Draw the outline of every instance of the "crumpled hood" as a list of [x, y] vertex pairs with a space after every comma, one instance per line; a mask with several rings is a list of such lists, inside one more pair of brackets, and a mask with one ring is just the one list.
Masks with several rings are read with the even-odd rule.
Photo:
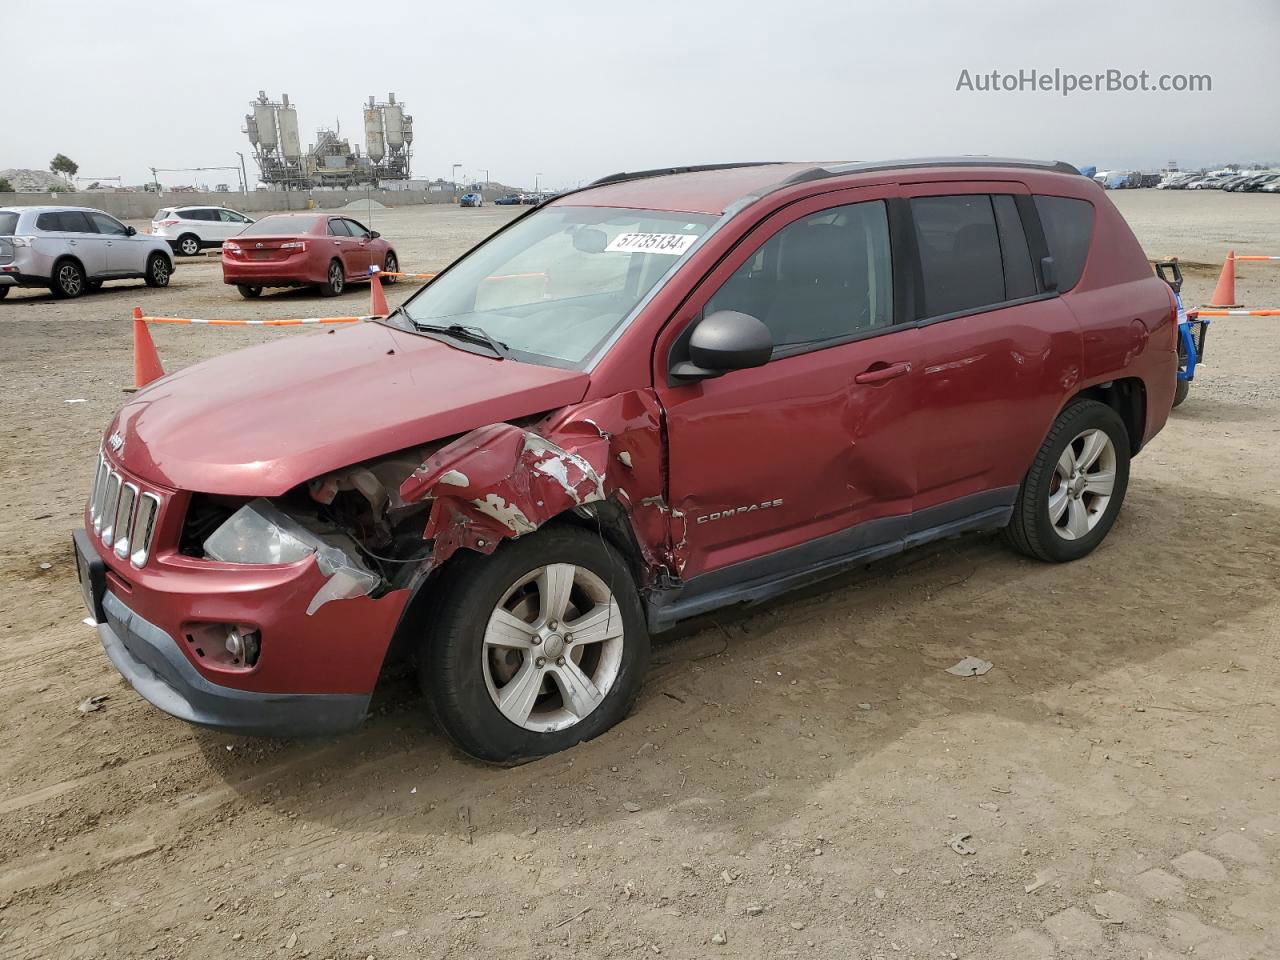
[[323, 333], [293, 337], [217, 357], [170, 374], [135, 394], [117, 414], [107, 432], [110, 453], [118, 436], [124, 442], [112, 456], [137, 477], [173, 489], [243, 496], [276, 496], [313, 477], [375, 456], [448, 437], [492, 423], [533, 415], [582, 400], [590, 379], [585, 373], [471, 354], [430, 338], [399, 331], [381, 323], [365, 322]]

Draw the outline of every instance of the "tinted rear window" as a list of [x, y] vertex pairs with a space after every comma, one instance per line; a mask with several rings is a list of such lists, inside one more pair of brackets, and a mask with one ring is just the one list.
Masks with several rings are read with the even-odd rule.
[[8, 212], [0, 211], [0, 236], [10, 236], [14, 235], [18, 222], [19, 214], [15, 212]]
[[1077, 199], [1038, 195], [1034, 197], [1049, 251], [1055, 262], [1059, 291], [1069, 290], [1079, 282], [1088, 253], [1094, 214], [1092, 203]]
[[918, 241], [924, 286], [925, 316], [934, 317], [955, 313], [997, 303], [1005, 299], [1001, 253], [991, 199], [987, 194], [912, 198], [910, 203]]
[[257, 221], [246, 228], [241, 235], [276, 235], [306, 233], [311, 231], [316, 223], [318, 217], [284, 216], [269, 216]]
[[79, 211], [64, 211], [60, 212], [43, 213], [38, 216], [36, 224], [37, 228], [43, 231], [56, 232], [67, 232], [92, 233], [96, 232], [84, 213]]

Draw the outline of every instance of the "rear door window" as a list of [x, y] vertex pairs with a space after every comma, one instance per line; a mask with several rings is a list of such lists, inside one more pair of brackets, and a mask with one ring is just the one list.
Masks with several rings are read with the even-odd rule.
[[96, 229], [91, 223], [85, 213], [78, 211], [63, 211], [57, 215], [60, 230], [64, 232], [85, 233], [97, 233]]
[[1078, 284], [1087, 257], [1092, 232], [1094, 211], [1092, 204], [1084, 200], [1036, 194], [1034, 200], [1042, 225], [1050, 255], [1054, 258], [1060, 291], [1066, 291]]
[[925, 317], [937, 317], [971, 310], [1001, 302], [1005, 297], [1002, 257], [991, 197], [984, 194], [919, 197], [909, 200], [918, 243], [923, 280]]

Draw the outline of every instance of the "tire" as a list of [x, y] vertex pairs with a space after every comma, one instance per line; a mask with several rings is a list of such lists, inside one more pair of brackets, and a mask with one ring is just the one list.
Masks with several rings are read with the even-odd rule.
[[181, 255], [190, 257], [198, 255], [201, 249], [201, 244], [199, 238], [192, 234], [183, 234], [177, 241], [175, 247], [176, 251]]
[[1191, 382], [1186, 380], [1178, 380], [1172, 405], [1173, 408], [1177, 408], [1186, 400], [1189, 393]]
[[341, 294], [345, 287], [345, 274], [343, 266], [339, 260], [335, 259], [330, 262], [327, 273], [327, 280], [319, 286], [319, 290], [322, 296], [329, 297], [335, 297]]
[[255, 299], [261, 296], [263, 289], [261, 286], [257, 286], [238, 284], [237, 288], [241, 296], [246, 299]]
[[[386, 255], [382, 269], [383, 273], [395, 273], [399, 271], [398, 259], [393, 251], [389, 251]], [[389, 284], [395, 283], [398, 279], [397, 277], [387, 277], [385, 282]]]
[[10, 286], [6, 285], [7, 286], [0, 287], [0, 300], [4, 299], [8, 294], [10, 290]]
[[86, 280], [83, 269], [78, 262], [70, 259], [64, 259], [55, 264], [49, 287], [54, 297], [60, 299], [71, 299], [81, 296], [87, 289]]
[[172, 268], [166, 256], [160, 253], [153, 253], [148, 259], [146, 267], [145, 282], [148, 287], [159, 288], [168, 287]]
[[[438, 590], [432, 630], [419, 657], [419, 679], [440, 727], [461, 750], [485, 762], [506, 763], [551, 754], [596, 737], [624, 718], [633, 706], [648, 666], [649, 638], [634, 581], [624, 560], [596, 534], [573, 527], [554, 527], [501, 544], [489, 557], [463, 550], [452, 559]], [[571, 582], [572, 586], [559, 608], [572, 614], [568, 627], [597, 615], [602, 619], [590, 634], [601, 639], [562, 645], [564, 636], [571, 636], [554, 617], [557, 605], [543, 585]], [[504, 711], [498, 704], [504, 690], [515, 703]], [[513, 646], [486, 643], [486, 638], [515, 639]], [[580, 698], [575, 707], [565, 689], [577, 689]], [[590, 694], [579, 683], [584, 676], [592, 681]], [[510, 696], [527, 690], [528, 698]]]
[[86, 280], [86, 289], [91, 292], [96, 292], [102, 289], [104, 282], [103, 280]]
[[[1006, 539], [1020, 552], [1045, 562], [1068, 562], [1090, 554], [1107, 535], [1124, 501], [1130, 466], [1130, 437], [1120, 416], [1107, 405], [1091, 400], [1079, 400], [1066, 407], [1055, 421], [1020, 488], [1009, 525], [1005, 529]], [[1085, 460], [1083, 474], [1077, 471]]]

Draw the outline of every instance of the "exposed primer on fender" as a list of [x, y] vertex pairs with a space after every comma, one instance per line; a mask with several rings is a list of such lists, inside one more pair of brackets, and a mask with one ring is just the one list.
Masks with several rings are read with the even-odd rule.
[[684, 518], [665, 505], [661, 449], [661, 410], [652, 389], [625, 393], [553, 413], [531, 430], [502, 422], [476, 429], [434, 452], [399, 486], [400, 499], [407, 504], [431, 501], [431, 511], [422, 536], [433, 542], [429, 565], [438, 566], [462, 546], [487, 554], [502, 540], [531, 533], [553, 518], [605, 500], [614, 503], [628, 519], [650, 582], [662, 571], [679, 571], [684, 566]]

